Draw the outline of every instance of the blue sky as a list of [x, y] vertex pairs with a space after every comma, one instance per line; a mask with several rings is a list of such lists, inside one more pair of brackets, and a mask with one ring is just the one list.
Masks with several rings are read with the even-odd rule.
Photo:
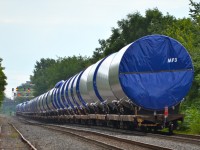
[[157, 8], [165, 14], [168, 12], [178, 18], [188, 17], [189, 11], [189, 0], [125, 0], [121, 1], [113, 0], [33, 0], [0, 0], [0, 57], [3, 58], [3, 66], [7, 69], [3, 70], [8, 78], [7, 81], [8, 84], [5, 92], [7, 96], [11, 97], [11, 89], [29, 80], [29, 77], [32, 73], [34, 68], [35, 62], [43, 58], [55, 58], [75, 55], [90, 56], [97, 46], [99, 48], [98, 39], [107, 39], [111, 34], [111, 27], [117, 27], [117, 21], [126, 18], [127, 13], [132, 13], [138, 11], [143, 15], [144, 15], [146, 9], [158, 7]]

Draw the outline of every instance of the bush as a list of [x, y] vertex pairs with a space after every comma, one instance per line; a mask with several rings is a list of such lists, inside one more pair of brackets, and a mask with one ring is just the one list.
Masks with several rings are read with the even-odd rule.
[[185, 112], [186, 116], [185, 117], [185, 126], [188, 127], [190, 132], [196, 134], [200, 134], [200, 110], [195, 107], [190, 107], [192, 108], [188, 108]]

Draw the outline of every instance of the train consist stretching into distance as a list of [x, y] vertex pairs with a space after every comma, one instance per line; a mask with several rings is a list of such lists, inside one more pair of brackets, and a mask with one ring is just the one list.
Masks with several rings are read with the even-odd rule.
[[87, 124], [114, 126], [125, 128], [129, 127], [133, 128], [156, 129], [161, 129], [164, 127], [168, 127], [172, 131], [177, 125], [177, 121], [182, 121], [184, 116], [178, 113], [179, 105], [184, 99], [191, 87], [194, 74], [194, 70], [191, 58], [186, 49], [177, 41], [169, 37], [162, 35], [150, 35], [141, 38], [127, 45], [117, 52], [110, 55], [104, 58], [68, 79], [64, 81], [60, 81], [49, 91], [29, 101], [16, 105], [16, 114], [27, 117], [54, 122], [69, 122]]

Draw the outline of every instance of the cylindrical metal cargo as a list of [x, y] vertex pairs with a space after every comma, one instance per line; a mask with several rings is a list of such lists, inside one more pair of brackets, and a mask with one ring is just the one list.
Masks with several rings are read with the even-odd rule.
[[75, 100], [73, 97], [73, 95], [72, 90], [74, 81], [77, 75], [77, 74], [73, 76], [69, 83], [68, 88], [68, 96], [70, 101], [76, 109], [76, 107], [79, 107], [79, 105]]
[[95, 71], [97, 68], [97, 67], [102, 60], [100, 60], [92, 66], [88, 74], [87, 81], [87, 85], [88, 93], [90, 97], [94, 102], [96, 104], [100, 103], [101, 102], [103, 101], [97, 97], [95, 90], [95, 85], [93, 84], [96, 84], [96, 81], [94, 81], [94, 77]]
[[42, 111], [41, 110], [40, 104], [42, 95], [40, 95], [39, 97], [38, 95], [37, 102], [37, 111], [38, 113]]
[[77, 98], [79, 99], [82, 104], [83, 107], [88, 108], [87, 104], [83, 98], [80, 93], [80, 81], [81, 77], [84, 72], [85, 71], [81, 71], [78, 77], [77, 78], [76, 88], [75, 89]]
[[82, 107], [82, 103], [81, 102], [77, 96], [76, 91], [77, 79], [78, 81], [79, 76], [81, 73], [82, 72], [78, 73], [79, 74], [75, 75], [75, 77], [71, 85], [71, 97], [78, 107], [81, 108]]
[[55, 86], [55, 90], [56, 88], [55, 92], [54, 97], [55, 102], [58, 107], [58, 109], [64, 109], [64, 106], [60, 98], [60, 89], [64, 82], [64, 80], [59, 81]]
[[62, 102], [61, 103], [60, 94], [60, 88], [57, 88], [56, 91], [56, 100], [59, 106], [59, 109], [64, 109], [64, 106]]
[[51, 89], [49, 92], [47, 99], [47, 104], [49, 107], [51, 111], [52, 111], [56, 110], [56, 108], [53, 102], [53, 93], [54, 89]]
[[45, 111], [49, 111], [49, 109], [47, 103], [47, 99], [49, 92], [48, 92], [46, 93], [45, 94], [45, 95], [43, 99], [43, 106]]
[[68, 95], [69, 91], [68, 90], [70, 81], [72, 80], [72, 77], [68, 79], [66, 84], [64, 88], [64, 96], [67, 101], [68, 105], [69, 105], [69, 109], [74, 109], [74, 105], [69, 98], [69, 93]]
[[88, 80], [87, 82], [88, 78], [88, 75], [93, 65], [90, 66], [85, 70], [84, 71], [82, 75], [81, 74], [80, 82], [79, 91], [80, 89], [80, 94], [84, 101], [88, 104], [94, 103], [95, 102], [89, 95], [88, 89], [87, 86]]
[[61, 108], [71, 109], [85, 107], [95, 104], [108, 103], [106, 104], [112, 103], [113, 100], [119, 102], [124, 106], [124, 104], [133, 104], [144, 109], [153, 111], [162, 110], [166, 107], [170, 108], [180, 103], [188, 92], [192, 84], [194, 74], [194, 70], [191, 58], [186, 49], [177, 41], [169, 37], [161, 35], [151, 35], [149, 36], [145, 36], [126, 46], [119, 51], [106, 57], [65, 81], [61, 81], [56, 84], [54, 88], [45, 94], [35, 98], [31, 101], [27, 103], [22, 103], [17, 106], [17, 111], [24, 112], [33, 112], [54, 111]]
[[177, 105], [186, 95], [190, 88], [192, 84], [193, 76], [194, 71], [191, 59], [188, 53], [184, 47], [180, 43], [173, 39], [169, 37], [161, 35], [150, 35], [142, 38], [130, 44], [123, 48], [117, 53], [112, 62], [109, 69], [109, 79], [111, 88], [115, 96], [119, 99], [124, 99], [128, 98], [135, 104], [145, 109], [152, 110], [161, 110], [165, 107], [171, 107]]
[[72, 89], [72, 94], [75, 100], [79, 105], [79, 106], [83, 107], [81, 106], [83, 105], [77, 94], [77, 90], [76, 92], [77, 86], [77, 82], [79, 78], [82, 73], [82, 70], [76, 77], [74, 80], [73, 86]]
[[96, 84], [98, 92], [101, 97], [105, 102], [106, 100], [106, 103], [112, 103], [113, 100], [116, 100], [116, 98], [113, 93], [110, 86], [109, 81], [109, 68], [112, 61], [116, 54], [115, 52], [114, 54], [112, 54], [105, 58], [102, 62], [98, 69], [96, 77]]
[[39, 102], [39, 107], [41, 112], [45, 111], [44, 110], [43, 105], [43, 99], [44, 95], [43, 93], [40, 97]]
[[68, 81], [67, 79], [62, 85], [60, 91], [60, 98], [65, 108], [69, 108], [69, 105], [66, 98], [65, 97], [65, 87]]

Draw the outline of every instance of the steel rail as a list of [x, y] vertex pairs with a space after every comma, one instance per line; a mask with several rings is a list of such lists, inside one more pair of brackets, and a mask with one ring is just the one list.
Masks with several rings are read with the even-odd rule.
[[30, 141], [28, 141], [18, 129], [11, 123], [9, 123], [15, 130], [20, 136], [22, 140], [23, 141], [33, 150], [37, 150], [37, 148], [36, 148], [32, 145]]
[[123, 150], [121, 149], [124, 149], [116, 146], [115, 146], [99, 141], [83, 136], [85, 135], [80, 135], [81, 132], [87, 134], [89, 134], [97, 136], [102, 137], [119, 142], [122, 142], [129, 145], [140, 147], [151, 149], [158, 150], [171, 150], [171, 149], [166, 147], [154, 145], [147, 143], [135, 141], [122, 138], [121, 138], [114, 136], [98, 132], [85, 130], [72, 128], [68, 127], [60, 126], [61, 125], [46, 124], [34, 122], [31, 122], [26, 120], [27, 123], [34, 125], [39, 126], [50, 129], [61, 132], [63, 133], [63, 132], [68, 134], [76, 136], [87, 141], [95, 142], [101, 146], [103, 143], [103, 146], [108, 146], [113, 149]]
[[67, 134], [74, 136], [78, 138], [87, 142], [89, 142], [100, 147], [107, 148], [105, 149], [120, 150], [125, 150], [116, 146], [110, 145], [106, 143], [101, 142], [85, 137], [72, 132], [63, 131], [63, 130], [50, 127], [46, 126], [45, 124], [36, 122], [32, 122], [25, 120], [20, 120], [24, 123], [29, 124], [42, 127], [45, 128], [46, 128], [56, 131], [63, 133], [64, 132]]

